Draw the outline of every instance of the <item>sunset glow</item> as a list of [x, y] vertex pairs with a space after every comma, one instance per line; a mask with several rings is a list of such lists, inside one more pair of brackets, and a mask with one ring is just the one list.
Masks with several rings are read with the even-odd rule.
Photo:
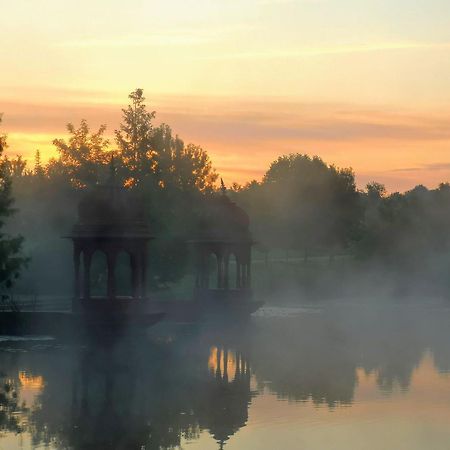
[[4, 113], [2, 131], [8, 134], [9, 152], [32, 160], [35, 150], [40, 149], [44, 159], [55, 155], [52, 139], [65, 136], [65, 124], [86, 118], [93, 128], [105, 122], [111, 137], [120, 120], [120, 108], [126, 106], [128, 93], [137, 87], [143, 88], [150, 108], [157, 110], [156, 123], [167, 122], [186, 142], [194, 142], [208, 150], [214, 165], [227, 183], [259, 179], [278, 155], [293, 152], [317, 154], [330, 163], [355, 169], [359, 187], [374, 179], [386, 184], [389, 190], [407, 190], [420, 183], [431, 187], [450, 179], [450, 131], [448, 125], [450, 106], [450, 33], [448, 22], [450, 3], [440, 0], [408, 2], [404, 0], [387, 1], [325, 0], [170, 0], [163, 3], [146, 0], [80, 2], [40, 1], [38, 14], [27, 0], [18, 0], [3, 6], [0, 21], [2, 32], [0, 87], [0, 112]]

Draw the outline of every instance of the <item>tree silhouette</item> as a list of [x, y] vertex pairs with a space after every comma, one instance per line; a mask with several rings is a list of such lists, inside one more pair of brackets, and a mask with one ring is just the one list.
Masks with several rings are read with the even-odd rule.
[[122, 122], [118, 130], [115, 130], [116, 143], [118, 148], [118, 156], [122, 159], [125, 172], [125, 178], [126, 184], [131, 186], [136, 185], [155, 172], [157, 163], [156, 154], [152, 148], [152, 144], [153, 128], [152, 121], [156, 113], [147, 111], [143, 94], [143, 90], [138, 88], [128, 95], [131, 102], [126, 109], [122, 109]]
[[91, 134], [87, 121], [83, 119], [80, 124], [79, 129], [70, 123], [66, 125], [70, 136], [67, 142], [63, 139], [56, 139], [52, 142], [56, 147], [59, 153], [59, 159], [50, 161], [49, 166], [49, 171], [60, 171], [70, 182], [75, 187], [82, 188], [96, 184], [99, 180], [110, 159], [110, 155], [107, 153], [109, 142], [103, 137], [106, 130], [106, 125], [101, 125], [97, 132]]
[[[14, 201], [11, 194], [12, 186], [11, 178], [8, 172], [8, 160], [3, 158], [0, 164], [0, 287], [10, 288], [15, 280], [19, 277], [20, 270], [27, 260], [22, 254], [22, 248], [23, 238], [20, 236], [10, 236], [5, 233], [4, 229], [7, 218], [12, 215], [14, 211], [13, 206]], [[6, 148], [6, 136], [2, 136], [1, 140], [2, 142], [1, 149]]]

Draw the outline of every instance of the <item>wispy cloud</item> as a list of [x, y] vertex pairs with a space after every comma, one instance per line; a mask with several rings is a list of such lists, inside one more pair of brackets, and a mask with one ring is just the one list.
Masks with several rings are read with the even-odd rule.
[[174, 34], [162, 34], [140, 35], [133, 35], [103, 38], [89, 38], [66, 41], [54, 44], [59, 47], [72, 48], [119, 48], [138, 47], [161, 46], [171, 45], [178, 46], [201, 44], [209, 41], [209, 37], [205, 35], [185, 34], [178, 33]]
[[234, 24], [234, 25], [211, 28], [203, 26], [202, 27], [182, 28], [160, 31], [156, 31], [139, 34], [132, 34], [113, 36], [109, 36], [101, 38], [94, 38], [86, 37], [64, 41], [54, 44], [58, 47], [73, 48], [117, 48], [140, 47], [163, 46], [186, 46], [203, 44], [215, 41], [224, 36], [233, 34], [243, 30], [247, 31], [252, 29], [252, 26], [247, 24]]
[[450, 162], [437, 162], [439, 163], [435, 163], [423, 164], [419, 166], [415, 167], [411, 167], [401, 168], [390, 170], [390, 172], [411, 172], [430, 171], [434, 172], [435, 171], [450, 171]]
[[364, 53], [392, 51], [423, 50], [450, 50], [450, 42], [435, 43], [413, 42], [386, 42], [382, 43], [372, 43], [356, 45], [325, 46], [321, 47], [311, 47], [288, 50], [275, 50], [247, 52], [224, 53], [202, 57], [198, 59], [242, 59], [246, 60], [257, 59], [280, 59], [299, 58], [314, 57], [332, 55], [342, 55]]
[[[375, 140], [382, 141], [450, 141], [450, 131], [447, 112], [431, 115], [425, 113], [399, 112], [381, 108], [362, 108], [349, 104], [330, 104], [294, 102], [273, 99], [262, 102], [235, 99], [232, 103], [221, 97], [153, 96], [147, 94], [149, 106], [157, 109], [157, 119], [176, 125], [181, 128], [180, 132], [201, 136], [206, 139], [226, 140], [230, 139], [244, 142], [267, 141], [275, 142], [296, 140], [307, 141], [337, 141], [342, 142]], [[106, 123], [115, 128], [120, 120], [120, 106], [98, 100], [87, 104], [85, 95], [82, 102], [68, 102], [63, 99], [57, 103], [7, 101], [2, 103], [2, 110], [5, 114], [3, 128], [13, 131], [21, 131], [36, 132], [42, 130], [60, 131], [68, 121], [76, 121], [85, 118], [94, 123]], [[72, 92], [72, 99], [77, 96]]]

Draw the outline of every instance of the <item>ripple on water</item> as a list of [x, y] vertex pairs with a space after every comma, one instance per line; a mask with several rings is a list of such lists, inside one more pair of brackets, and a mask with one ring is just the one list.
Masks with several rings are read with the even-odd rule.
[[306, 306], [302, 307], [289, 306], [285, 307], [271, 306], [264, 306], [253, 314], [254, 317], [272, 318], [294, 317], [305, 314], [322, 313], [321, 309], [314, 307], [310, 307]]
[[32, 335], [18, 336], [0, 335], [0, 343], [7, 342], [18, 342], [39, 341], [53, 341], [54, 339], [53, 337], [49, 336], [36, 336]]

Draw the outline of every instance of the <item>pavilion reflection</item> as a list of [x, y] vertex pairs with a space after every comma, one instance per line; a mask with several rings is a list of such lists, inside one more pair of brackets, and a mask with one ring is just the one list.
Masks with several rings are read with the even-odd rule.
[[207, 429], [219, 444], [219, 448], [223, 448], [225, 442], [241, 428], [246, 425], [248, 418], [248, 409], [252, 398], [255, 394], [251, 388], [251, 373], [249, 360], [240, 352], [230, 350], [225, 347], [212, 346], [210, 350], [208, 364], [211, 376], [208, 382], [209, 385], [200, 408], [200, 426]]
[[[179, 359], [179, 349], [153, 349], [150, 355], [138, 352], [131, 356], [128, 351], [128, 359], [107, 352], [99, 359], [98, 350], [83, 355], [80, 368], [74, 380], [72, 402], [72, 422], [75, 430], [70, 443], [76, 448], [85, 448], [88, 443], [100, 448], [138, 448], [144, 444], [146, 449], [172, 448], [180, 444], [181, 438], [196, 439], [202, 430], [208, 430], [220, 446], [246, 424], [252, 394], [250, 387], [250, 363], [241, 353], [215, 347], [212, 356], [205, 358], [206, 354], [200, 350], [187, 359]], [[214, 370], [210, 370], [213, 360]]]
[[[370, 377], [373, 389], [389, 394], [398, 387], [405, 390], [409, 388], [414, 370], [420, 365], [425, 354], [433, 354], [436, 371], [448, 371], [450, 356], [446, 343], [450, 337], [449, 316], [436, 319], [434, 328], [423, 322], [424, 314], [399, 315], [391, 313], [376, 318], [360, 315], [355, 319], [355, 315], [317, 314], [253, 323], [239, 329], [195, 329], [185, 333], [157, 339], [122, 341], [110, 346], [66, 347], [50, 346], [23, 352], [0, 351], [1, 382], [0, 397], [0, 424], [3, 430], [9, 430], [15, 433], [24, 430], [32, 435], [34, 445], [47, 444], [59, 448], [88, 449], [124, 449], [129, 448], [164, 449], [176, 447], [187, 440], [195, 440], [204, 432], [210, 433], [220, 448], [248, 424], [250, 404], [256, 395], [273, 394], [282, 399], [312, 403], [332, 408], [352, 405], [360, 376], [365, 372], [375, 375]], [[21, 404], [22, 394], [28, 390], [34, 393], [24, 408]]]
[[250, 369], [249, 360], [241, 353], [233, 350], [229, 350], [226, 348], [214, 346], [210, 348], [210, 353], [208, 361], [208, 365], [210, 372], [214, 374], [217, 379], [227, 382], [231, 379], [235, 381], [244, 376], [250, 377]]
[[[23, 420], [5, 424], [5, 429], [15, 432], [25, 431], [31, 434], [33, 445], [51, 445], [57, 448], [90, 449], [127, 449], [131, 448], [166, 449], [179, 446], [183, 440], [197, 439], [203, 430], [207, 430], [220, 445], [246, 424], [251, 397], [249, 360], [240, 352], [224, 348], [219, 345], [215, 347], [214, 371], [210, 371], [212, 360], [208, 345], [196, 345], [198, 341], [162, 343], [120, 343], [113, 347], [69, 348], [20, 353], [13, 356], [0, 351], [0, 365], [9, 371], [5, 376], [11, 378], [17, 391], [33, 388], [36, 394], [23, 411]], [[10, 419], [17, 415], [20, 399], [20, 395], [10, 398], [10, 409], [4, 413]]]

